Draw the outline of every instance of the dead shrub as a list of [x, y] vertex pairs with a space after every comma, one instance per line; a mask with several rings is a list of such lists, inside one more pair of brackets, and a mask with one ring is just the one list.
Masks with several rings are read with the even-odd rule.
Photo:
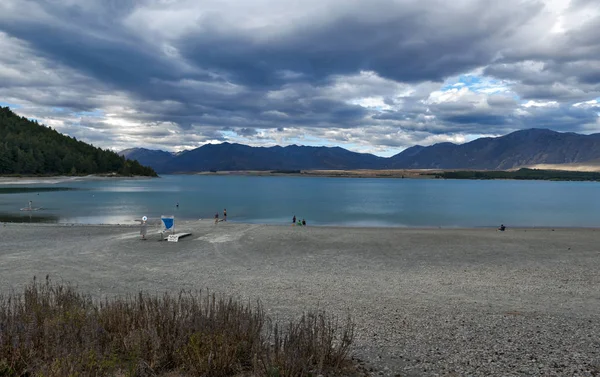
[[259, 303], [252, 305], [202, 292], [181, 292], [177, 294], [149, 295], [142, 292], [134, 296], [108, 299], [96, 303], [90, 296], [78, 292], [72, 285], [52, 283], [48, 277], [43, 284], [35, 280], [25, 287], [23, 293], [0, 296], [0, 376], [144, 376], [157, 376], [172, 372], [196, 376], [220, 376], [243, 375], [270, 376], [294, 376], [347, 373], [349, 347], [353, 340], [353, 325], [349, 318], [341, 326], [337, 319], [322, 312], [310, 312], [283, 327], [270, 321]]

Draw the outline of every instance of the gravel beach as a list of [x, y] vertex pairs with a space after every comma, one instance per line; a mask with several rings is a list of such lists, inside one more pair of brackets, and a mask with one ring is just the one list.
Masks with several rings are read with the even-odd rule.
[[600, 376], [600, 231], [593, 229], [508, 229], [505, 233], [489, 229], [429, 229], [302, 227], [221, 223], [205, 220], [175, 224], [179, 231], [189, 231], [193, 234], [177, 243], [158, 241], [158, 221], [148, 228], [149, 241], [139, 240], [139, 227], [123, 226], [65, 226], [34, 224], [0, 224], [0, 292], [19, 290], [35, 276], [70, 281], [96, 297], [137, 292], [141, 289], [150, 292], [177, 291], [181, 289], [206, 289], [244, 299], [260, 299], [269, 315], [277, 321], [297, 316], [304, 310], [319, 308], [343, 317], [349, 313], [356, 324], [356, 340], [352, 354], [376, 375], [423, 376], [447, 375], [452, 376]]

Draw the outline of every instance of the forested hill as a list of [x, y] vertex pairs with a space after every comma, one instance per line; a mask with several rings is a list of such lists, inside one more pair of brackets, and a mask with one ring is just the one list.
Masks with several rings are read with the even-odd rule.
[[129, 160], [111, 151], [101, 149], [61, 134], [55, 130], [38, 124], [14, 113], [7, 107], [0, 107], [0, 175], [12, 175], [16, 174], [31, 175], [72, 175], [105, 174], [115, 173], [119, 175], [129, 176], [133, 175], [146, 176], [156, 176], [155, 171], [151, 168], [143, 166], [136, 161]]

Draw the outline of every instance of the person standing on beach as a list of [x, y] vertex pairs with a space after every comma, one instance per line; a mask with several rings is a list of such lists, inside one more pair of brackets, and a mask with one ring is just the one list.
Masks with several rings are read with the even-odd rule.
[[228, 210], [224, 209], [223, 214], [223, 221], [227, 221], [227, 211]]
[[140, 232], [141, 235], [141, 239], [144, 240], [146, 239], [147, 229], [147, 225], [146, 221], [142, 220]]
[[219, 216], [218, 213], [219, 212], [215, 213], [215, 224], [217, 224], [219, 220]]
[[292, 221], [292, 225], [295, 225], [296, 221], [296, 217], [294, 214]]

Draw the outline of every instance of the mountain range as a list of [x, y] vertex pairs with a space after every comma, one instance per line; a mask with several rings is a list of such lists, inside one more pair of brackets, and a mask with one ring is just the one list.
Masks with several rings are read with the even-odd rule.
[[187, 173], [213, 170], [222, 171], [245, 170], [309, 170], [394, 169], [458, 169], [503, 170], [524, 166], [539, 164], [561, 164], [586, 162], [600, 158], [600, 134], [585, 135], [573, 133], [562, 133], [544, 129], [528, 129], [517, 131], [497, 138], [480, 138], [464, 144], [440, 143], [429, 146], [416, 145], [388, 158], [380, 157], [370, 154], [352, 152], [339, 147], [286, 146], [262, 147], [252, 147], [233, 143], [208, 144], [198, 148], [177, 153], [139, 148], [127, 149], [119, 153], [129, 159], [137, 160], [143, 165], [150, 166], [160, 173]]

